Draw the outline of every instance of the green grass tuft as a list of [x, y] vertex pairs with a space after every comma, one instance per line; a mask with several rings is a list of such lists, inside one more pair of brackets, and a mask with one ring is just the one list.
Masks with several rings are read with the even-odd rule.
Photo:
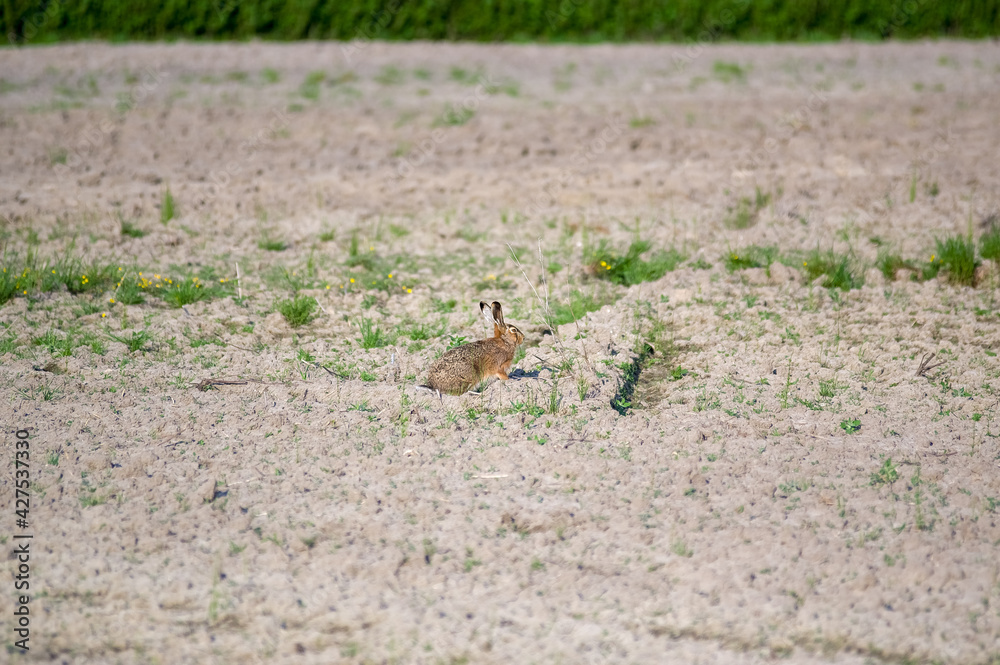
[[167, 187], [163, 195], [161, 208], [160, 222], [165, 225], [176, 216], [176, 209], [175, 200], [169, 187]]
[[57, 334], [54, 330], [50, 330], [41, 335], [33, 337], [31, 341], [33, 345], [44, 347], [51, 353], [53, 357], [66, 357], [71, 356], [74, 347], [72, 334], [68, 333], [61, 335]]
[[768, 268], [776, 259], [778, 255], [778, 248], [771, 246], [763, 246], [751, 245], [744, 248], [730, 251], [723, 259], [726, 270], [731, 273], [735, 271], [750, 268]]
[[475, 115], [475, 111], [460, 105], [455, 105], [449, 104], [442, 113], [440, 117], [434, 123], [435, 126], [460, 126], [465, 124]]
[[764, 192], [758, 187], [755, 192], [754, 198], [744, 197], [740, 198], [735, 207], [730, 207], [727, 216], [723, 221], [726, 228], [741, 230], [749, 228], [755, 224], [761, 210], [769, 205], [772, 198], [771, 193]]
[[876, 486], [886, 484], [892, 485], [899, 477], [898, 466], [893, 463], [891, 458], [885, 458], [882, 465], [877, 471], [872, 473], [870, 477], [870, 486]]
[[738, 64], [721, 61], [715, 61], [713, 64], [713, 74], [716, 78], [724, 83], [729, 83], [734, 81], [743, 82], [746, 80], [746, 70]]
[[756, 211], [752, 210], [751, 205], [751, 200], [745, 197], [740, 199], [735, 208], [729, 208], [729, 214], [724, 220], [724, 224], [727, 228], [741, 230], [751, 227], [756, 221]]
[[631, 243], [627, 251], [623, 255], [602, 241], [598, 247], [589, 252], [586, 262], [597, 277], [619, 285], [628, 286], [659, 279], [667, 272], [673, 270], [686, 259], [685, 255], [673, 248], [665, 251], [660, 251], [650, 254], [648, 260], [642, 258], [651, 248], [651, 242], [636, 240]]
[[283, 251], [288, 248], [288, 244], [283, 240], [270, 237], [270, 235], [265, 233], [258, 242], [258, 248], [267, 251], [271, 251], [278, 252]]
[[[186, 305], [208, 299], [213, 295], [196, 276], [189, 279], [180, 279], [176, 282], [169, 284], [165, 287], [160, 285], [157, 291], [162, 293], [162, 297], [165, 302], [176, 308], [180, 308]], [[156, 285], [150, 284], [144, 288], [156, 287]], [[140, 281], [140, 285], [144, 282]]]
[[120, 229], [121, 235], [133, 238], [141, 238], [148, 234], [132, 222], [125, 220], [121, 220], [120, 225]]
[[898, 271], [903, 269], [916, 270], [913, 262], [902, 258], [899, 254], [894, 253], [884, 247], [879, 249], [875, 264], [878, 269], [888, 281], [895, 281]]
[[25, 276], [22, 272], [21, 264], [16, 261], [16, 257], [9, 256], [5, 253], [0, 269], [0, 303], [1, 306], [17, 295], [27, 295], [21, 281]]
[[547, 322], [552, 328], [569, 323], [581, 318], [589, 312], [596, 311], [607, 305], [612, 304], [618, 299], [615, 295], [607, 291], [591, 293], [585, 293], [577, 289], [571, 292], [564, 298], [553, 302], [550, 307], [550, 318]]
[[368, 251], [361, 250], [357, 236], [352, 236], [349, 246], [348, 257], [344, 264], [348, 267], [357, 269], [348, 272], [345, 287], [349, 289], [365, 289], [382, 291], [389, 295], [393, 293], [411, 292], [414, 284], [408, 281], [404, 283], [397, 271], [398, 267], [412, 266], [412, 258], [405, 255], [395, 255], [391, 257], [381, 257], [374, 250], [374, 246], [369, 246]]
[[864, 282], [862, 273], [853, 263], [849, 256], [837, 254], [832, 251], [823, 252], [817, 249], [809, 253], [804, 259], [802, 268], [810, 282], [821, 277], [825, 277], [821, 285], [826, 288], [837, 288], [845, 291], [861, 287]]
[[436, 298], [432, 298], [432, 311], [440, 313], [449, 313], [454, 311], [457, 305], [457, 301], [454, 299], [444, 300]]
[[10, 334], [0, 338], [0, 357], [7, 353], [14, 353], [20, 343], [17, 339], [16, 335]]
[[437, 324], [421, 323], [412, 325], [405, 329], [402, 333], [414, 341], [423, 341], [443, 335], [446, 327], [446, 321], [442, 318]]
[[385, 65], [374, 78], [375, 81], [382, 85], [398, 85], [405, 82], [405, 73], [396, 67], [391, 65]]
[[307, 324], [316, 318], [317, 314], [318, 304], [315, 298], [310, 296], [300, 295], [293, 298], [284, 300], [278, 303], [276, 308], [292, 327], [299, 327]]
[[118, 336], [109, 332], [108, 336], [112, 339], [126, 345], [130, 352], [143, 351], [145, 346], [152, 338], [150, 334], [146, 329], [141, 331], [133, 331], [130, 336]]
[[132, 276], [122, 273], [123, 276], [119, 279], [114, 292], [109, 300], [115, 302], [127, 305], [136, 305], [145, 303], [145, 288], [141, 287], [141, 282], [132, 273]]
[[318, 100], [320, 93], [320, 85], [326, 77], [324, 71], [314, 71], [309, 73], [299, 88], [300, 95], [305, 98], [314, 101]]
[[345, 264], [349, 267], [357, 267], [369, 271], [375, 270], [376, 266], [377, 258], [373, 250], [366, 252], [362, 252], [360, 248], [360, 244], [356, 233], [351, 238], [348, 250], [348, 258]]
[[15, 254], [5, 254], [0, 262], [0, 305], [15, 296], [30, 296], [65, 289], [74, 295], [90, 292], [100, 292], [113, 287], [117, 280], [117, 266], [112, 263], [103, 264], [96, 261], [87, 263], [73, 254], [72, 243], [62, 256], [44, 260], [33, 251], [29, 250], [23, 260]]
[[996, 262], [1000, 262], [1000, 224], [993, 222], [990, 227], [980, 238], [980, 255], [985, 259], [992, 260]]
[[388, 333], [384, 331], [370, 318], [361, 318], [358, 323], [361, 334], [360, 343], [361, 347], [365, 349], [378, 348], [389, 345], [393, 341]]
[[979, 264], [975, 255], [975, 245], [972, 239], [957, 235], [943, 240], [937, 239], [935, 258], [939, 259], [941, 266], [947, 270], [947, 277], [950, 282], [963, 285], [972, 286], [974, 281], [975, 269]]

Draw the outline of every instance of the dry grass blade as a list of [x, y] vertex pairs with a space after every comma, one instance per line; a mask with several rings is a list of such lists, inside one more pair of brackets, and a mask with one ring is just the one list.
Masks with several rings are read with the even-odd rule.
[[[527, 275], [524, 268], [519, 260], [510, 243], [506, 243], [511, 257], [517, 267], [543, 310], [544, 314], [543, 319], [545, 324], [553, 333], [558, 338], [557, 332], [550, 323], [552, 319], [548, 304], [548, 293], [547, 284], [544, 278], [544, 266], [542, 270], [542, 279], [545, 296], [544, 301], [539, 295], [534, 285]], [[540, 240], [539, 241], [539, 259], [541, 264], [541, 259]]]
[[924, 376], [930, 370], [945, 364], [945, 360], [932, 364], [931, 363], [936, 354], [934, 352], [923, 356], [915, 375], [919, 377]]
[[540, 296], [533, 283], [528, 277], [524, 268], [518, 258], [511, 245], [507, 243], [508, 250], [513, 261], [521, 273], [543, 311], [543, 322], [553, 336], [556, 343], [556, 348], [565, 363], [568, 357], [557, 327], [552, 325], [553, 319], [549, 305], [549, 291], [545, 275], [545, 271], [539, 238], [537, 247], [539, 264], [541, 271], [541, 280], [543, 285], [544, 299]]

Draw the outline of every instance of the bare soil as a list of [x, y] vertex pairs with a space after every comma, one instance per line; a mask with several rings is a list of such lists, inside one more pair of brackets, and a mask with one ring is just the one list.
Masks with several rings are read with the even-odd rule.
[[[997, 266], [984, 260], [974, 289], [947, 280], [887, 279], [873, 267], [880, 249], [929, 263], [938, 237], [981, 232], [1000, 209], [1000, 45], [942, 41], [886, 44], [635, 46], [404, 44], [76, 44], [0, 51], [0, 207], [7, 264], [31, 251], [51, 263], [68, 252], [166, 281], [210, 269], [235, 293], [174, 309], [153, 295], [137, 306], [110, 302], [115, 293], [23, 293], [0, 308], [5, 525], [3, 543], [13, 550], [13, 432], [31, 432], [31, 650], [13, 650], [13, 584], [5, 581], [0, 626], [9, 662], [126, 663], [513, 663], [1000, 662], [1000, 326]], [[491, 334], [477, 314], [479, 300], [499, 300], [528, 338], [510, 381], [488, 383], [480, 394], [442, 398], [413, 389], [449, 344]], [[600, 280], [584, 253], [603, 242], [622, 251], [636, 236], [688, 257], [674, 272], [627, 288]], [[819, 248], [850, 257], [865, 285], [845, 292], [805, 278], [802, 253]], [[611, 303], [548, 335], [543, 302], [567, 303], [575, 291]], [[724, 261], [750, 245], [778, 247], [789, 263], [729, 273]], [[293, 328], [274, 307], [294, 293], [316, 297], [323, 309], [312, 323]], [[364, 319], [387, 335], [386, 346], [361, 348]], [[39, 337], [90, 339], [61, 356]], [[160, 223], [167, 188], [176, 202], [176, 216]], [[133, 351], [120, 341], [142, 330], [149, 337]], [[917, 377], [923, 355], [945, 363]], [[4, 557], [5, 580], [16, 572], [16, 558]], [[519, 251], [524, 273], [512, 262], [506, 243]], [[237, 381], [198, 390], [203, 379]], [[640, 368], [634, 393], [621, 389]]]

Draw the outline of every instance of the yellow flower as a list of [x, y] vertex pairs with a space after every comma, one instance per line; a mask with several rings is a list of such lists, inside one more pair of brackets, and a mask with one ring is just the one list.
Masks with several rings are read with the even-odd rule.
[[154, 278], [158, 280], [162, 278], [160, 276], [159, 274], [154, 274]]
[[[50, 272], [52, 272], [52, 274], [56, 274], [56, 270], [54, 269]], [[6, 270], [5, 271], [6, 273]]]
[[804, 267], [807, 266], [807, 262], [804, 261], [803, 264]]
[[330, 290], [331, 286], [327, 284], [326, 286], [326, 290]]
[[109, 302], [113, 304], [114, 302], [115, 304], [115, 299], [113, 298], [109, 298]]
[[108, 315], [107, 314], [106, 312], [102, 312], [101, 317], [104, 318]]
[[407, 293], [412, 293], [412, 288], [408, 289], [407, 288]]
[[393, 275], [390, 273], [389, 275], [388, 273], [388, 278], [391, 279], [392, 279]]
[[350, 283], [355, 283], [355, 279], [354, 278], [350, 278]]
[[930, 262], [933, 262], [935, 258], [935, 255], [932, 255], [930, 258]]

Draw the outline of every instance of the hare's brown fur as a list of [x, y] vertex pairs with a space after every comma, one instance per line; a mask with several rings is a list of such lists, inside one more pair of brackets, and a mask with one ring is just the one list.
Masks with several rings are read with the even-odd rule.
[[467, 392], [485, 378], [494, 376], [506, 381], [518, 345], [523, 344], [524, 336], [516, 327], [504, 323], [500, 302], [494, 302], [491, 308], [484, 302], [480, 302], [480, 308], [486, 318], [494, 323], [494, 337], [462, 345], [447, 352], [432, 366], [429, 372], [426, 387], [439, 392], [458, 395]]

